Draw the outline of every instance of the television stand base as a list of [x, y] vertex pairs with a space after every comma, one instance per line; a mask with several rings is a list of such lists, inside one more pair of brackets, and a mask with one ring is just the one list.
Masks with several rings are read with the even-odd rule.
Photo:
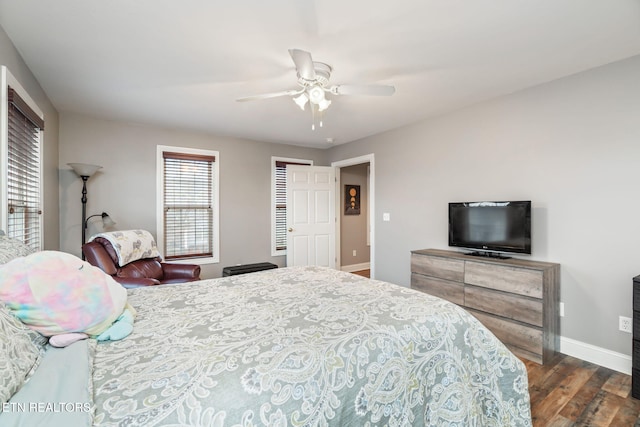
[[478, 251], [474, 251], [466, 254], [467, 255], [481, 257], [493, 258], [498, 259], [510, 259], [511, 257], [499, 253], [489, 252]]

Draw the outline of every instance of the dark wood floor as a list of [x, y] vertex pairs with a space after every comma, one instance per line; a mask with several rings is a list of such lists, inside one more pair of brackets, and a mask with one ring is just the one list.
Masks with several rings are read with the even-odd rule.
[[543, 366], [523, 359], [528, 371], [533, 423], [534, 427], [552, 426], [557, 427], [577, 426], [620, 427], [640, 427], [640, 401], [630, 397], [631, 376], [559, 353], [551, 362]]
[[368, 269], [364, 270], [362, 270], [353, 272], [353, 274], [356, 274], [365, 277], [369, 278], [370, 276], [370, 270]]

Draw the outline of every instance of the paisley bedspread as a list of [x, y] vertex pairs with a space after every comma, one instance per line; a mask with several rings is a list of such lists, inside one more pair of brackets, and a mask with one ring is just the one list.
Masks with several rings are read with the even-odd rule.
[[97, 344], [93, 372], [95, 425], [150, 426], [461, 426], [531, 426], [527, 374], [523, 364], [470, 314], [449, 302], [406, 288], [320, 267], [294, 267], [183, 284], [129, 290], [129, 302], [138, 310], [134, 331], [126, 340]]

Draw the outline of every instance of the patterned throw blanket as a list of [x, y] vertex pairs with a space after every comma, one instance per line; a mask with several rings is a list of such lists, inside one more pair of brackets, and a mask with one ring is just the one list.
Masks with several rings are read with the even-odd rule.
[[449, 302], [409, 289], [327, 268], [311, 267], [288, 267], [261, 272], [169, 286], [155, 286], [129, 290], [129, 302], [137, 311], [136, 328], [127, 339], [97, 345], [93, 366], [94, 426], [310, 426], [421, 426], [532, 427], [526, 368], [517, 358], [469, 313]]
[[99, 237], [107, 239], [112, 245], [118, 257], [118, 263], [120, 267], [137, 260], [147, 258], [152, 258], [159, 257], [160, 253], [157, 249], [156, 243], [152, 235], [147, 230], [127, 230], [123, 231], [100, 233], [93, 236], [88, 241], [92, 241]]

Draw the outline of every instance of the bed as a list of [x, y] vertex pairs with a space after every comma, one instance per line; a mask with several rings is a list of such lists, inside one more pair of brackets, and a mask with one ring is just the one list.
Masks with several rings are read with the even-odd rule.
[[523, 363], [466, 311], [444, 300], [395, 285], [321, 267], [293, 267], [182, 284], [128, 290], [128, 302], [137, 312], [133, 332], [123, 340], [99, 342], [93, 339], [81, 340], [61, 349], [43, 343], [27, 327], [23, 331], [32, 347], [39, 348], [35, 368], [0, 409], [0, 425], [140, 426], [531, 426], [527, 373]]

